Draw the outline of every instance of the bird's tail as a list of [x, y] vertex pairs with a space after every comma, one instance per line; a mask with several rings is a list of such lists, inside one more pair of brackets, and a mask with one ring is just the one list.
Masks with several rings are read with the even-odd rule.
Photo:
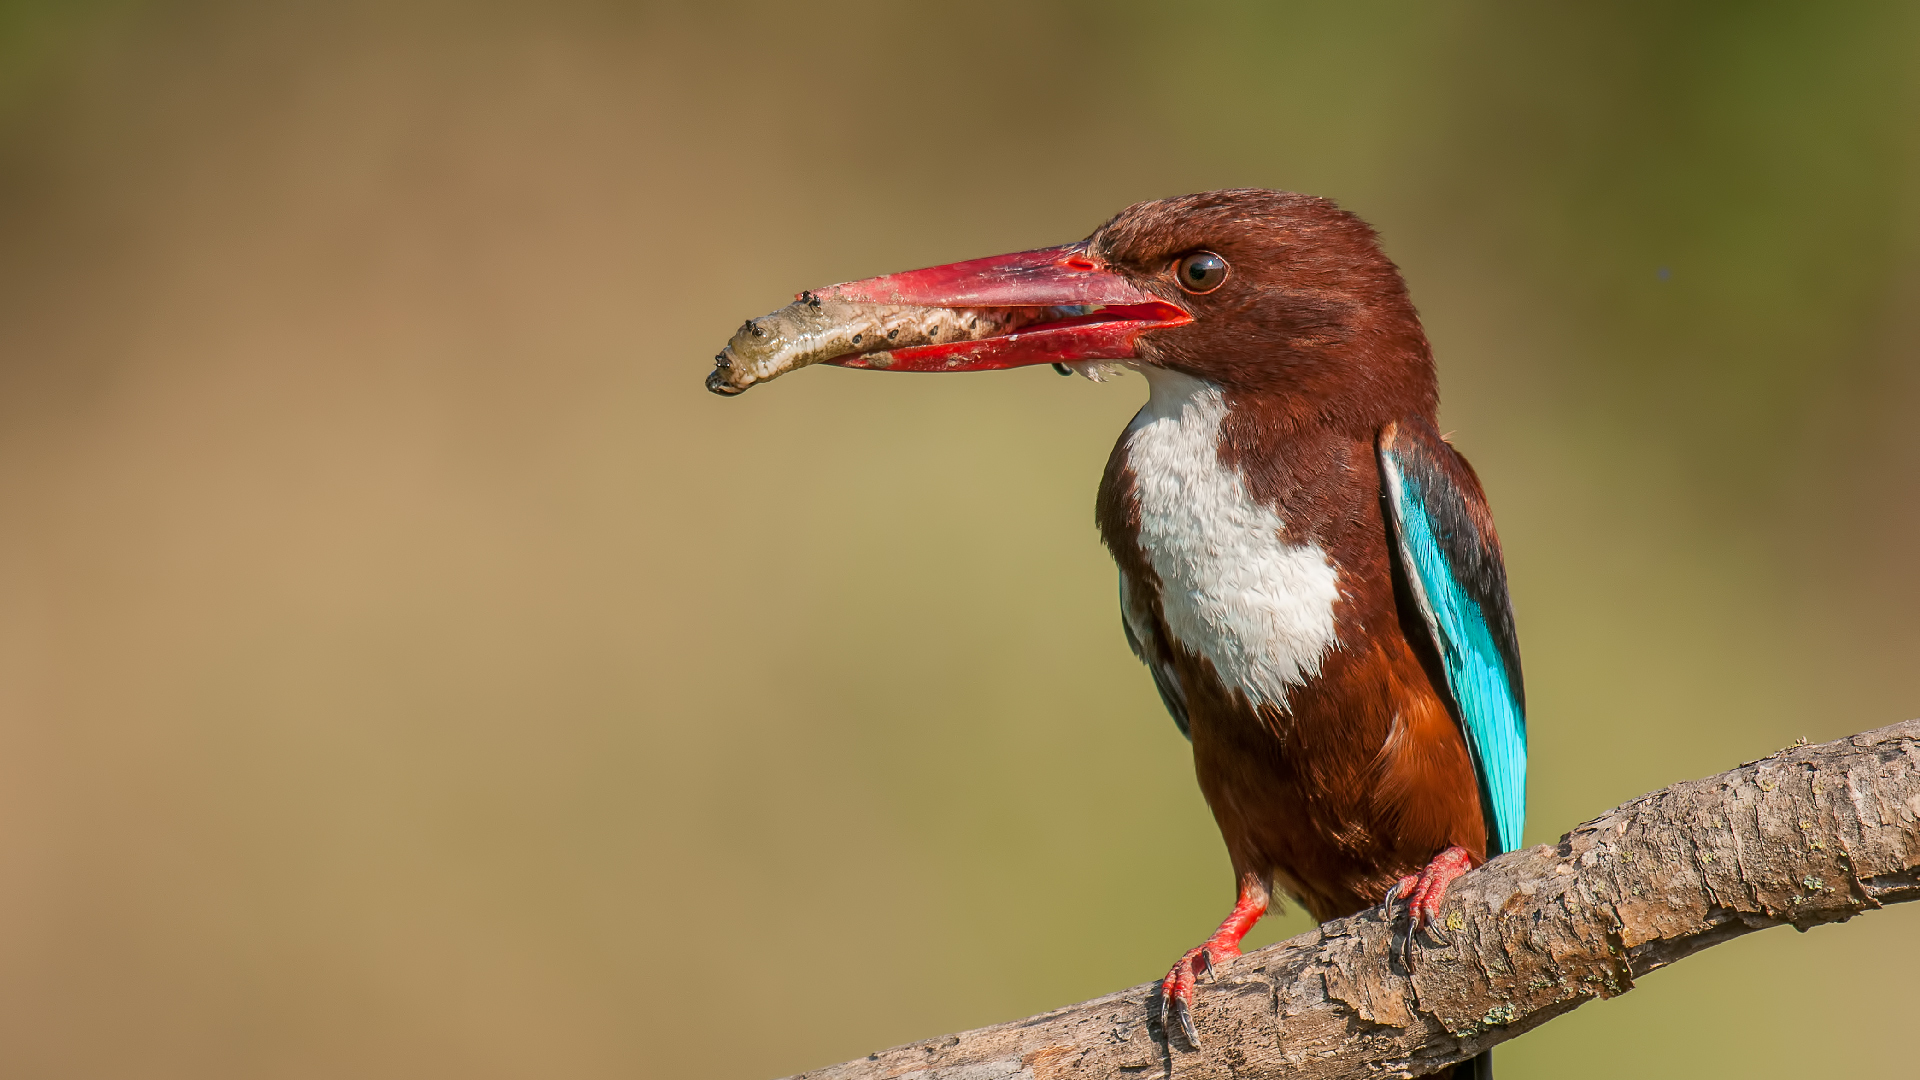
[[1456, 1065], [1443, 1074], [1438, 1074], [1445, 1080], [1492, 1080], [1493, 1075], [1492, 1060], [1492, 1053], [1489, 1049], [1474, 1058]]

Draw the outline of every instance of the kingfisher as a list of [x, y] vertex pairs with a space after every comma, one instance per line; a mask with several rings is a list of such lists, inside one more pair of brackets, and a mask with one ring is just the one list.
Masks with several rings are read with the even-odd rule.
[[[809, 362], [894, 371], [971, 371], [1048, 363], [1098, 379], [1116, 365], [1143, 373], [1149, 398], [1115, 443], [1099, 486], [1094, 520], [1118, 568], [1122, 632], [1190, 746], [1199, 785], [1227, 846], [1236, 901], [1216, 930], [1174, 964], [1159, 986], [1164, 1026], [1196, 1049], [1195, 981], [1239, 955], [1241, 940], [1283, 892], [1321, 922], [1385, 904], [1408, 912], [1407, 949], [1420, 937], [1444, 941], [1440, 918], [1448, 885], [1473, 867], [1520, 844], [1524, 813], [1526, 742], [1521, 666], [1501, 550], [1486, 498], [1471, 466], [1438, 430], [1434, 356], [1402, 277], [1368, 224], [1324, 197], [1236, 188], [1130, 205], [1082, 242], [873, 278], [804, 293], [786, 310], [746, 324], [718, 360], [708, 388], [731, 394]], [[1489, 1077], [1491, 1059], [1483, 1053], [1453, 1075]]]

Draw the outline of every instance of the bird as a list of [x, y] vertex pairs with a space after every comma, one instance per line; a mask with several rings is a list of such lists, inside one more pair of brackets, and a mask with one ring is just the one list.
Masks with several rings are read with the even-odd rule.
[[[1420, 938], [1445, 942], [1442, 916], [1448, 885], [1488, 858], [1519, 847], [1525, 812], [1526, 723], [1521, 664], [1501, 545], [1477, 474], [1439, 429], [1435, 358], [1402, 276], [1368, 223], [1324, 197], [1261, 189], [1228, 189], [1132, 204], [1077, 243], [866, 279], [802, 293], [808, 317], [832, 321], [858, 309], [896, 325], [867, 352], [842, 344], [801, 361], [895, 371], [973, 371], [1048, 363], [1098, 379], [1115, 365], [1144, 373], [1148, 400], [1116, 440], [1098, 488], [1094, 521], [1117, 567], [1122, 631], [1191, 749], [1197, 781], [1226, 845], [1236, 899], [1219, 927], [1175, 963], [1158, 987], [1163, 1027], [1197, 1050], [1195, 984], [1240, 954], [1240, 941], [1283, 893], [1321, 922], [1385, 905], [1406, 908], [1408, 958]], [[1490, 1051], [1454, 1067], [1456, 1078], [1491, 1077]], [[781, 336], [778, 320], [742, 330], [755, 339]], [[714, 379], [745, 378], [723, 352]], [[913, 332], [939, 324], [949, 337]]]

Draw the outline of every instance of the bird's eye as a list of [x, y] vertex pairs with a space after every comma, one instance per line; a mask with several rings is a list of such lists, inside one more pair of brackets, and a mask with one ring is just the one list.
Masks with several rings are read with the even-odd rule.
[[1184, 256], [1175, 263], [1175, 276], [1181, 288], [1189, 293], [1200, 294], [1212, 292], [1223, 284], [1228, 274], [1229, 264], [1219, 255], [1206, 251], [1199, 251]]

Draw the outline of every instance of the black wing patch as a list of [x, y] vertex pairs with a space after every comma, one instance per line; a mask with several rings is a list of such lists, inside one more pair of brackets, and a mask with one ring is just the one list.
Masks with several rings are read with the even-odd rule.
[[1136, 604], [1123, 572], [1119, 586], [1123, 631], [1130, 649], [1148, 668], [1162, 701], [1182, 735], [1192, 740], [1185, 692], [1150, 613], [1143, 605]]

